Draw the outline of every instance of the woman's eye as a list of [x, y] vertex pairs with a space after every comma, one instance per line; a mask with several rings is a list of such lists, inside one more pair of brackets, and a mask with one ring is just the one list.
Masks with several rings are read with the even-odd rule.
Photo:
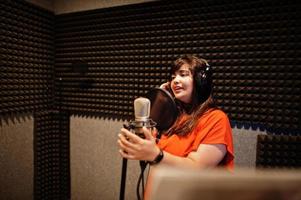
[[180, 76], [184, 77], [189, 75], [189, 73], [187, 72], [182, 72], [184, 73], [180, 73]]
[[189, 72], [183, 71], [185, 72], [181, 72], [171, 76], [171, 80], [175, 79], [177, 76], [184, 77], [186, 77], [190, 75]]

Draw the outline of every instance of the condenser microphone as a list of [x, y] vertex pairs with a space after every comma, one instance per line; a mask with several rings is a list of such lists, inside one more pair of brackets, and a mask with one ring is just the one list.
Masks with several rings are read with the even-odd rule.
[[149, 129], [151, 129], [156, 126], [156, 123], [151, 119], [150, 118], [150, 113], [151, 103], [149, 99], [141, 97], [140, 97], [134, 100], [134, 109], [135, 119], [134, 121], [130, 121], [129, 126], [129, 128], [133, 130], [135, 134], [143, 138], [145, 137], [142, 128], [145, 127]]
[[134, 107], [135, 121], [139, 121], [146, 122], [148, 119], [149, 121], [150, 109], [150, 105], [151, 103], [149, 99], [141, 97], [140, 97], [134, 100]]

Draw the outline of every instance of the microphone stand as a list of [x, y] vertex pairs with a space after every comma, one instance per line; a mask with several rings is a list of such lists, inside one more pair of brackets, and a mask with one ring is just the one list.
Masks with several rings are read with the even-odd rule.
[[124, 200], [125, 188], [126, 179], [127, 167], [127, 159], [125, 158], [123, 158], [122, 163], [122, 173], [121, 180], [120, 189], [120, 193], [119, 200]]
[[[122, 160], [122, 171], [121, 178], [120, 189], [120, 193], [119, 200], [124, 200], [125, 192], [126, 181], [127, 165], [127, 160], [128, 159], [124, 158]], [[130, 126], [125, 124], [124, 123], [123, 127], [129, 130], [130, 128]]]
[[[120, 187], [120, 193], [119, 200], [124, 200], [125, 192], [126, 181], [127, 165], [127, 159], [123, 158], [122, 165], [122, 171]], [[143, 127], [146, 125], [146, 122], [142, 121], [130, 121], [128, 125], [124, 124], [123, 127], [129, 130], [134, 130], [137, 128], [141, 129]], [[143, 172], [146, 166], [146, 162], [142, 161], [140, 161], [140, 166], [142, 170]], [[157, 124], [151, 120], [148, 121], [149, 125], [147, 125], [153, 127]], [[134, 106], [135, 108], [135, 103], [139, 98], [134, 101]], [[135, 130], [135, 134], [140, 135], [136, 132]], [[143, 100], [143, 102], [145, 102], [145, 97]], [[151, 103], [146, 102], [148, 105]], [[143, 173], [142, 175], [142, 180], [143, 178]], [[136, 119], [136, 116], [135, 117]]]

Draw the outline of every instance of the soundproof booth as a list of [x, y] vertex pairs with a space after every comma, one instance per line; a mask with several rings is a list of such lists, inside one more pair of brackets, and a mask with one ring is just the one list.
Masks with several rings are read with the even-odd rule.
[[301, 42], [301, 1], [243, 0], [163, 0], [111, 0], [1, 0], [0, 5], [1, 29], [0, 44], [0, 200], [57, 199], [89, 200], [104, 199], [145, 199], [158, 200], [162, 199], [251, 200], [301, 200]]

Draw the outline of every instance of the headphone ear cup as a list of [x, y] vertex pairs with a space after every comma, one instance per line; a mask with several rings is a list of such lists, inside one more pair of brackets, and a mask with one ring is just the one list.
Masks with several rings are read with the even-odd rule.
[[204, 70], [198, 70], [196, 74], [196, 78], [195, 78], [197, 85], [197, 87], [202, 87], [205, 83], [206, 85], [206, 78], [207, 78], [206, 74]]
[[211, 66], [210, 66], [207, 64], [205, 69], [197, 68], [197, 71], [196, 69], [195, 73], [196, 91], [198, 95], [198, 98], [200, 102], [204, 102], [209, 96], [211, 94], [212, 88], [212, 71]]

